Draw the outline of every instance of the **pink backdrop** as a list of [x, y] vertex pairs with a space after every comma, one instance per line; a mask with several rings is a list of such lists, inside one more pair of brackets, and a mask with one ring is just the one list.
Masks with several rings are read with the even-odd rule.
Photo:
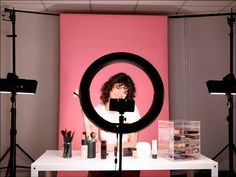
[[[168, 68], [167, 20], [167, 16], [123, 15], [106, 15], [84, 14], [61, 14], [60, 19], [60, 44], [61, 48], [60, 67], [60, 97], [59, 132], [59, 149], [61, 149], [62, 139], [60, 132], [61, 129], [75, 130], [75, 136], [73, 142], [73, 149], [80, 149], [80, 142], [84, 128], [80, 103], [78, 98], [74, 98], [72, 94], [74, 90], [79, 88], [81, 78], [88, 67], [92, 62], [104, 55], [115, 52], [127, 52], [136, 54], [148, 60], [158, 71], [163, 80], [165, 91], [163, 108], [158, 118], [147, 128], [139, 132], [139, 141], [144, 141], [151, 142], [152, 139], [157, 139], [157, 120], [164, 120], [169, 119]], [[90, 91], [91, 95], [91, 99], [94, 104], [99, 103], [100, 89], [102, 84], [112, 75], [118, 72], [124, 72], [130, 75], [136, 84], [137, 91], [135, 100], [141, 114], [141, 116], [145, 114], [149, 108], [153, 97], [153, 91], [151, 83], [146, 74], [134, 65], [122, 63], [115, 63], [104, 68], [96, 75], [92, 83]], [[169, 176], [169, 172], [155, 172], [142, 172], [142, 176]], [[78, 171], [77, 174], [71, 172], [69, 176], [78, 176]], [[64, 173], [60, 173], [61, 177]], [[79, 176], [82, 176], [81, 171]]]

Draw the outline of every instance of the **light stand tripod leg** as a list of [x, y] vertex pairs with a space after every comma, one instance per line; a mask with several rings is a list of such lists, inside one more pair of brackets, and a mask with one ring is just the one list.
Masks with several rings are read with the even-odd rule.
[[229, 147], [228, 143], [225, 147], [212, 158], [214, 160], [221, 154]]
[[0, 162], [3, 160], [10, 150], [10, 146], [3, 155], [0, 160]]
[[10, 165], [10, 160], [9, 160], [6, 173], [5, 176], [6, 177], [8, 177]]
[[[16, 144], [16, 147], [19, 148], [20, 151], [24, 154], [33, 162], [35, 161], [22, 147], [18, 144]], [[0, 162], [4, 159], [9, 152], [10, 150], [10, 146], [5, 153], [3, 155], [0, 160]], [[28, 168], [28, 169], [31, 167], [23, 166], [16, 166], [17, 169], [18, 167], [21, 168]], [[9, 170], [9, 163], [7, 167], [1, 167], [0, 170], [8, 168], [8, 172]]]
[[22, 147], [18, 144], [16, 144], [16, 147], [19, 148], [20, 151], [23, 152], [33, 163], [35, 161]]
[[236, 155], [236, 148], [234, 143], [233, 148], [233, 150]]

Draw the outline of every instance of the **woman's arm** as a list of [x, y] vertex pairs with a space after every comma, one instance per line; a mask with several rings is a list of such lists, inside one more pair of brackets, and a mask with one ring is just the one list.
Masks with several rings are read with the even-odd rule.
[[[84, 123], [86, 134], [88, 136], [90, 136], [93, 131], [96, 135], [96, 152], [100, 152], [101, 148], [101, 143], [100, 130], [99, 128], [90, 122], [88, 118], [84, 114]], [[138, 134], [136, 131], [135, 133], [131, 133], [130, 132], [129, 137], [127, 142], [123, 142], [122, 145], [123, 148], [129, 148], [127, 147], [133, 148], [135, 147], [137, 142], [138, 142]], [[114, 151], [114, 148], [118, 145], [115, 143], [113, 144], [107, 144], [107, 151], [112, 152]], [[135, 115], [136, 119], [139, 119], [140, 115], [136, 108]], [[92, 137], [87, 137], [89, 138], [91, 138]]]
[[[138, 133], [130, 133], [129, 136], [129, 138], [127, 142], [123, 142], [122, 144], [122, 148], [135, 148], [136, 144], [138, 140]], [[107, 151], [112, 152], [113, 152], [115, 147], [117, 147], [117, 144], [107, 144]]]
[[84, 125], [86, 134], [86, 138], [89, 140], [91, 139], [91, 133], [95, 133], [96, 145], [96, 152], [100, 152], [100, 147], [101, 145], [99, 139], [99, 130], [95, 125], [91, 123], [85, 114], [84, 115]]
[[129, 141], [125, 143], [123, 143], [123, 147], [130, 147], [134, 148], [135, 147], [137, 142], [138, 142], [138, 133], [133, 133], [129, 134]]
[[86, 115], [83, 113], [83, 121], [84, 119], [83, 123], [84, 121], [84, 126], [86, 134], [86, 138], [92, 138], [90, 137], [91, 131], [91, 129], [90, 124], [91, 124]]

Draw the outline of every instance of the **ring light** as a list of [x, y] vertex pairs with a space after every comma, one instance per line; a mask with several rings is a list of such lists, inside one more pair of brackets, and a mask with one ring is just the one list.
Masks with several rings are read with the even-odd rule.
[[[146, 127], [154, 121], [157, 117], [162, 109], [164, 97], [164, 88], [162, 80], [159, 74], [152, 64], [143, 58], [137, 55], [131, 53], [121, 52], [115, 52], [117, 53], [112, 53], [105, 55], [101, 57], [91, 64], [85, 72], [81, 80], [80, 85], [79, 91], [80, 99], [81, 106], [85, 114], [91, 122], [92, 122], [98, 127], [106, 131], [117, 133], [129, 133], [136, 132]], [[154, 92], [153, 99], [151, 106], [146, 114], [142, 118], [137, 121], [133, 123], [127, 124], [123, 124], [121, 129], [119, 127], [119, 123], [112, 123], [103, 119], [96, 111], [93, 106], [90, 97], [90, 86], [93, 79], [98, 72], [99, 71], [106, 66], [118, 62], [124, 62], [132, 64], [138, 67], [144, 71], [152, 82]]]

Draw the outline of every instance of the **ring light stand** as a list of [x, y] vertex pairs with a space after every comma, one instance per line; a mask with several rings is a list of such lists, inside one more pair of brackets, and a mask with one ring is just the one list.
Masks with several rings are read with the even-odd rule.
[[[162, 108], [164, 99], [164, 88], [162, 80], [159, 74], [152, 64], [143, 58], [137, 55], [131, 53], [121, 52], [117, 52], [115, 53], [111, 53], [101, 57], [94, 62], [88, 67], [83, 76], [80, 83], [79, 95], [81, 106], [85, 114], [91, 122], [92, 122], [97, 126], [104, 130], [115, 133], [119, 133], [120, 137], [119, 156], [120, 156], [119, 163], [119, 173], [122, 177], [121, 163], [122, 159], [122, 133], [129, 133], [136, 132], [146, 127], [152, 123], [156, 119], [160, 112]], [[93, 79], [98, 72], [99, 71], [106, 66], [118, 62], [123, 62], [132, 64], [138, 67], [144, 71], [148, 76], [152, 83], [153, 88], [154, 92], [153, 99], [151, 106], [147, 113], [140, 119], [134, 123], [126, 124], [123, 123], [124, 119], [121, 116], [120, 123], [112, 123], [105, 120], [96, 112], [92, 104], [90, 97], [90, 89], [91, 83]]]
[[[122, 139], [123, 135], [121, 131], [120, 131], [118, 132], [119, 136], [119, 176], [122, 177]], [[125, 117], [122, 115], [125, 113], [119, 112], [120, 116], [119, 117], [119, 124], [120, 130], [122, 130], [123, 124], [124, 126]]]

